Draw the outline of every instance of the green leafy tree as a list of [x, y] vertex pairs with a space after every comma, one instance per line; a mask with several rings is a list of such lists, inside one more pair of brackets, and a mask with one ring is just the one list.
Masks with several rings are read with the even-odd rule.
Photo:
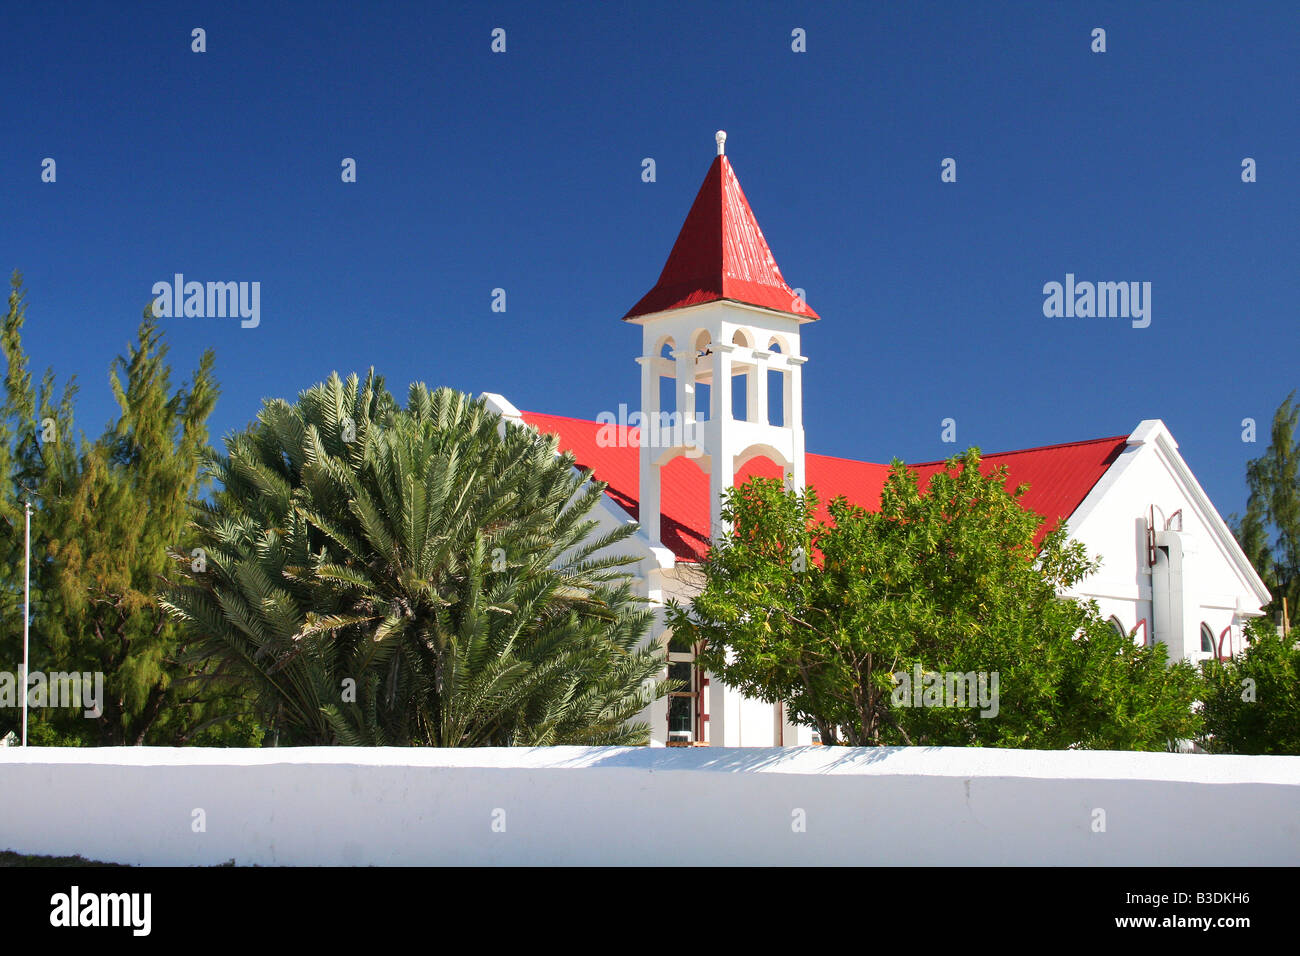
[[196, 572], [183, 554], [164, 605], [200, 640], [206, 657], [224, 662], [252, 684], [282, 743], [458, 746], [645, 742], [649, 729], [631, 719], [667, 687], [656, 679], [664, 665], [662, 648], [640, 645], [652, 615], [633, 593], [627, 558], [617, 551], [632, 527], [598, 535], [591, 513], [605, 487], [574, 471], [572, 455], [558, 455], [555, 437], [506, 426], [479, 401], [451, 390], [412, 385], [405, 407], [399, 407], [372, 370], [364, 382], [335, 376], [303, 393], [296, 404], [268, 400], [253, 427], [226, 440], [226, 454], [212, 461], [221, 489], [197, 521], [207, 568]]
[[1249, 642], [1245, 650], [1228, 661], [1206, 661], [1202, 666], [1206, 687], [1203, 698], [1204, 734], [1201, 741], [1203, 748], [1215, 753], [1300, 755], [1300, 650], [1293, 637], [1282, 638], [1265, 618], [1251, 622]]
[[[1057, 597], [1098, 566], [1059, 526], [1034, 545], [1041, 518], [1020, 505], [1026, 486], [1008, 491], [1004, 467], [982, 476], [974, 448], [919, 488], [916, 475], [896, 461], [883, 488], [879, 512], [869, 512], [839, 497], [828, 505], [829, 521], [818, 521], [815, 488], [796, 495], [774, 480], [756, 479], [729, 492], [722, 513], [732, 532], [713, 546], [701, 568], [703, 589], [688, 608], [672, 602], [668, 619], [676, 637], [701, 648], [700, 661], [727, 684], [758, 700], [784, 701], [793, 720], [817, 727], [824, 742], [869, 745], [899, 743], [1054, 748], [1072, 747], [1160, 749], [1195, 732], [1196, 672], [1185, 662], [1168, 667], [1163, 647], [1139, 648], [1101, 619], [1094, 604]], [[916, 675], [920, 673], [985, 675], [989, 698], [997, 675], [997, 707], [916, 707], [899, 674]]]
[[1289, 616], [1294, 617], [1300, 604], [1300, 437], [1297, 433], [1300, 410], [1293, 391], [1278, 408], [1272, 421], [1269, 446], [1261, 456], [1251, 461], [1247, 467], [1248, 500], [1246, 514], [1237, 524], [1236, 532], [1243, 549], [1273, 595], [1273, 602], [1267, 607], [1275, 616], [1281, 613], [1285, 597]]

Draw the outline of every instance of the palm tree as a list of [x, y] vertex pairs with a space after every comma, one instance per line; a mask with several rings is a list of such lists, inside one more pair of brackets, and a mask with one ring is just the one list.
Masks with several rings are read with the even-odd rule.
[[226, 452], [209, 463], [222, 488], [198, 518], [201, 554], [177, 556], [183, 578], [163, 594], [163, 606], [195, 631], [202, 657], [217, 657], [256, 686], [262, 711], [288, 743], [450, 746], [643, 743], [649, 729], [632, 718], [665, 690], [662, 649], [642, 644], [652, 613], [633, 590], [628, 558], [616, 546], [634, 531], [629, 524], [601, 534], [591, 514], [605, 488], [558, 451], [554, 437], [503, 424], [482, 402], [452, 390], [411, 385], [406, 406], [400, 407], [371, 370], [364, 383], [335, 376], [303, 393], [296, 404], [267, 400], [253, 427], [226, 440]]

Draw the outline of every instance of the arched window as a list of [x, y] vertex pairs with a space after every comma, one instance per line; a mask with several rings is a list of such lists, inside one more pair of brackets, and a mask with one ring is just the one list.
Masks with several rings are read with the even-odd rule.
[[[711, 384], [698, 380], [694, 382], [695, 406], [695, 417], [697, 421], [704, 421], [714, 417], [711, 407], [712, 393]], [[712, 361], [707, 357], [712, 355], [712, 342], [710, 334], [707, 330], [700, 330], [696, 335], [694, 341], [694, 349], [697, 363], [703, 358], [706, 365]]]
[[1123, 626], [1117, 617], [1111, 616], [1109, 619], [1108, 623], [1118, 636], [1122, 637], [1126, 637], [1130, 634]]
[[[746, 352], [743, 361], [733, 362], [733, 370], [731, 391], [732, 397], [731, 415], [734, 421], [749, 421], [749, 396], [750, 380], [754, 370], [752, 356]], [[747, 350], [752, 348], [749, 336], [742, 330], [737, 329], [733, 336], [732, 342], [742, 350]]]
[[[671, 375], [660, 375], [659, 380], [659, 409], [663, 412], [676, 412], [676, 391], [675, 368]], [[666, 360], [670, 363], [676, 363], [672, 353], [675, 348], [674, 340], [669, 336], [663, 343], [659, 351], [659, 357]]]
[[[786, 372], [779, 369], [769, 369], [766, 374], [768, 375], [768, 422], [775, 426], [782, 426], [786, 424], [785, 392]], [[769, 347], [769, 351], [781, 355], [783, 351], [780, 343], [774, 338]]]
[[1216, 650], [1214, 635], [1208, 624], [1202, 623], [1200, 630], [1201, 644], [1200, 652], [1213, 654]]

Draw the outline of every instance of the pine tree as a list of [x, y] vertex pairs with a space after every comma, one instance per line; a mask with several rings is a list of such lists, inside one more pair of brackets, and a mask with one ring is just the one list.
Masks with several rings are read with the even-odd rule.
[[18, 481], [18, 447], [26, 432], [30, 432], [34, 413], [30, 375], [21, 343], [21, 332], [25, 319], [21, 274], [15, 271], [12, 276], [7, 312], [0, 333], [0, 345], [6, 364], [2, 405], [0, 405], [0, 550], [0, 641], [0, 661], [19, 661], [21, 653], [20, 643], [24, 562], [24, 496]]
[[160, 609], [157, 598], [172, 549], [189, 547], [193, 517], [207, 478], [200, 464], [207, 446], [207, 421], [217, 397], [212, 351], [205, 352], [190, 383], [173, 390], [161, 331], [147, 310], [135, 343], [112, 364], [109, 379], [120, 413], [94, 443], [73, 432], [74, 382], [58, 393], [52, 370], [34, 391], [20, 337], [25, 317], [20, 275], [15, 274], [2, 339], [7, 366], [3, 416], [0, 422], [0, 463], [7, 479], [0, 500], [6, 554], [4, 654], [20, 657], [23, 498], [32, 499], [32, 671], [103, 673], [103, 714], [87, 720], [83, 708], [34, 711], [31, 739], [42, 743], [120, 744], [253, 741], [260, 736], [231, 682], [184, 661], [183, 631]]
[[1249, 495], [1246, 514], [1237, 527], [1237, 536], [1245, 552], [1273, 595], [1273, 601], [1268, 607], [1275, 617], [1281, 614], [1285, 597], [1289, 615], [1293, 620], [1300, 612], [1300, 436], [1297, 432], [1297, 424], [1300, 419], [1300, 406], [1293, 391], [1277, 409], [1271, 427], [1270, 444], [1263, 454], [1249, 463], [1247, 469]]
[[[5, 361], [3, 399], [0, 403], [0, 646], [0, 660], [7, 662], [6, 669], [17, 672], [22, 661], [23, 599], [25, 567], [25, 503], [32, 503], [31, 607], [34, 620], [40, 618], [50, 570], [45, 544], [40, 534], [42, 502], [63, 493], [76, 469], [75, 446], [59, 438], [73, 434], [73, 403], [76, 393], [75, 380], [68, 380], [57, 400], [54, 372], [48, 369], [35, 389], [21, 337], [26, 320], [25, 295], [21, 273], [13, 271], [7, 310], [0, 333], [0, 345]], [[39, 624], [33, 623], [31, 670], [41, 669], [46, 662], [38, 636]], [[17, 710], [0, 710], [0, 734], [17, 728], [20, 720]]]

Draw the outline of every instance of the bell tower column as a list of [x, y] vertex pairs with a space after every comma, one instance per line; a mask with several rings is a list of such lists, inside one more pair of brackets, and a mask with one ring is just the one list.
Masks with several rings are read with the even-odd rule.
[[659, 545], [661, 541], [661, 523], [660, 470], [654, 459], [658, 438], [660, 382], [658, 356], [643, 355], [635, 359], [641, 367], [641, 411], [639, 431], [639, 522], [652, 545]]
[[805, 454], [804, 431], [802, 420], [802, 367], [807, 361], [806, 357], [793, 355], [788, 358], [789, 371], [786, 377], [787, 388], [786, 407], [792, 434], [792, 459], [793, 489], [802, 492], [805, 486]]
[[733, 486], [735, 455], [739, 450], [736, 446], [734, 422], [732, 415], [732, 359], [733, 345], [722, 341], [716, 341], [710, 347], [712, 351], [712, 383], [710, 389], [711, 408], [706, 430], [706, 453], [710, 455], [709, 482], [710, 504], [710, 536], [716, 538], [726, 532], [721, 516], [722, 496]]

